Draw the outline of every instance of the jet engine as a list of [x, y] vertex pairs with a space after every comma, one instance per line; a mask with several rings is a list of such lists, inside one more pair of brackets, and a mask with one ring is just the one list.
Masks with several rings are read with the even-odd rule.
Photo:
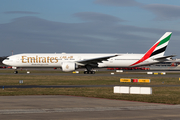
[[73, 63], [69, 62], [66, 62], [62, 63], [62, 71], [68, 72], [73, 71], [76, 69], [76, 64], [72, 62]]

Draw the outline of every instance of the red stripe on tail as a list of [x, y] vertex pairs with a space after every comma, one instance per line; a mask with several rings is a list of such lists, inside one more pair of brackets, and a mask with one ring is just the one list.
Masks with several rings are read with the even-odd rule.
[[136, 62], [129, 66], [133, 66], [142, 62], [149, 58], [154, 50], [160, 42], [160, 41], [157, 43], [152, 47], [150, 49], [140, 60]]

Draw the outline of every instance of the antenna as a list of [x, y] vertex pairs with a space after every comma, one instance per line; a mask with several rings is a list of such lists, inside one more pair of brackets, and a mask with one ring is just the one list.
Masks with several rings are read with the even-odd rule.
[[13, 54], [13, 49], [12, 51], [12, 56]]

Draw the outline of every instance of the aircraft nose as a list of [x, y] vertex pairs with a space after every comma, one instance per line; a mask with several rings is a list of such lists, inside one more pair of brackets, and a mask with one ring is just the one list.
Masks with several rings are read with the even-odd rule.
[[5, 60], [3, 60], [2, 63], [5, 64]]
[[7, 61], [8, 60], [3, 60], [2, 63], [6, 65]]

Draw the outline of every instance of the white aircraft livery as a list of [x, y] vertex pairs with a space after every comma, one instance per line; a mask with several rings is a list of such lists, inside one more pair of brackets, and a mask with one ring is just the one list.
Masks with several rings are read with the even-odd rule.
[[79, 68], [85, 67], [88, 71], [84, 71], [84, 74], [92, 74], [96, 73], [91, 69], [95, 68], [118, 67], [134, 67], [147, 65], [154, 64], [160, 62], [169, 60], [166, 58], [170, 58], [175, 56], [174, 55], [166, 56], [164, 56], [165, 51], [170, 39], [172, 32], [166, 32], [148, 51], [144, 54], [93, 54], [75, 54], [65, 53], [57, 54], [59, 53], [49, 54], [31, 53], [19, 54], [10, 56], [6, 58], [3, 62], [3, 64], [10, 66], [14, 69], [15, 69], [15, 73], [18, 73], [17, 68], [19, 67], [23, 68], [24, 67], [51, 67], [62, 68], [62, 71], [68, 72], [69, 71], [73, 71]]

